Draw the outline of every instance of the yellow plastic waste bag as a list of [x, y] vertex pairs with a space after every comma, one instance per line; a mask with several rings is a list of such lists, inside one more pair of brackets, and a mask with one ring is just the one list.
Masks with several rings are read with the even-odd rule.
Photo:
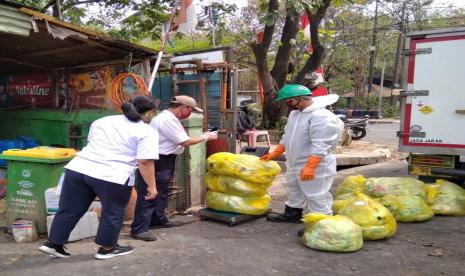
[[333, 201], [332, 209], [334, 214], [338, 214], [340, 209], [346, 205], [349, 201], [356, 198], [356, 197], [354, 193], [345, 193], [347, 194], [342, 194], [335, 197]]
[[344, 194], [356, 192], [363, 192], [364, 190], [364, 186], [367, 180], [366, 178], [361, 175], [356, 175], [352, 176], [346, 176], [338, 187], [336, 191], [336, 196], [338, 196]]
[[390, 211], [380, 203], [366, 195], [360, 193], [356, 193], [356, 199], [350, 200], [345, 206], [340, 209], [338, 214], [346, 216], [350, 218], [362, 228], [362, 235], [365, 240], [376, 240], [388, 238], [394, 235], [396, 232], [397, 225], [394, 217]]
[[425, 182], [426, 190], [426, 198], [425, 200], [428, 205], [431, 206], [434, 204], [435, 197], [437, 196], [439, 184], [426, 184]]
[[360, 250], [363, 246], [363, 242], [362, 231], [360, 227], [350, 219], [344, 216], [337, 215], [333, 216], [313, 213], [311, 213], [304, 216], [303, 220], [306, 226], [302, 241], [305, 245], [313, 249], [325, 251], [338, 252], [352, 252]]
[[268, 209], [271, 201], [271, 196], [267, 195], [257, 198], [247, 198], [231, 195], [226, 194], [209, 190], [206, 194], [206, 203], [209, 208], [221, 211], [231, 212], [243, 214], [254, 215], [261, 215], [265, 213]]
[[414, 222], [425, 221], [431, 219], [434, 215], [433, 210], [428, 206], [424, 200], [418, 197], [405, 195], [406, 196], [400, 196], [388, 195], [380, 198], [380, 202], [391, 211], [395, 218], [399, 222]]
[[456, 184], [449, 182], [445, 180], [438, 179], [435, 184], [431, 185], [436, 192], [434, 198], [432, 208], [434, 213], [439, 215], [460, 216], [465, 216], [465, 189]]
[[261, 197], [267, 194], [266, 186], [261, 184], [250, 182], [230, 176], [220, 175], [214, 174], [210, 172], [207, 172], [204, 178], [205, 183], [207, 188], [214, 191], [232, 195], [240, 196], [248, 198], [254, 198]]
[[208, 171], [215, 174], [232, 176], [237, 178], [256, 183], [264, 184], [271, 183], [274, 179], [281, 171], [281, 169], [278, 163], [274, 161], [261, 161], [257, 156], [242, 154], [234, 154], [226, 152], [221, 152], [211, 155], [207, 160], [207, 165]]
[[374, 197], [382, 197], [388, 195], [405, 195], [416, 196], [426, 200], [426, 185], [422, 181], [415, 179], [407, 177], [377, 177], [375, 178], [368, 178], [365, 187], [365, 194]]

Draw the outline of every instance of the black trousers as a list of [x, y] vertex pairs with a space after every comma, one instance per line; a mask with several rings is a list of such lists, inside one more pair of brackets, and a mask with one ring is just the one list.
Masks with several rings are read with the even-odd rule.
[[88, 210], [90, 205], [98, 195], [102, 205], [102, 211], [99, 225], [95, 241], [98, 245], [108, 247], [116, 245], [123, 221], [125, 208], [129, 201], [131, 193], [131, 188], [126, 184], [122, 185], [97, 179], [71, 170], [66, 170], [63, 184], [60, 196], [59, 209], [53, 220], [48, 240], [53, 244], [62, 245], [67, 242], [70, 234], [80, 219]]
[[149, 231], [149, 225], [164, 225], [169, 221], [165, 214], [165, 210], [168, 206], [169, 184], [174, 172], [176, 159], [176, 155], [173, 154], [169, 155], [159, 155], [159, 160], [155, 160], [155, 171], [156, 185], [158, 194], [154, 200], [145, 200], [144, 197], [147, 193], [147, 185], [138, 169], [136, 172], [135, 185], [137, 192], [137, 199], [133, 222], [131, 226], [131, 234], [138, 234]]

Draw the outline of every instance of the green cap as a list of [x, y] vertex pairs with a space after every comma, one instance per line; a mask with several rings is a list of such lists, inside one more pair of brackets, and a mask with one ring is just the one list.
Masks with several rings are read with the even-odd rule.
[[312, 92], [306, 87], [302, 85], [296, 84], [286, 84], [280, 89], [278, 93], [278, 98], [274, 100], [277, 101], [281, 101], [290, 98], [301, 96], [311, 96]]

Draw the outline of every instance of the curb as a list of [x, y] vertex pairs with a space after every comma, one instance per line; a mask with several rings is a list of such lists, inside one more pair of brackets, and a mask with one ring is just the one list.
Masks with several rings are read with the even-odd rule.
[[368, 120], [368, 123], [371, 124], [387, 124], [398, 123], [401, 121], [394, 121], [396, 120], [388, 121], [384, 121], [372, 120]]

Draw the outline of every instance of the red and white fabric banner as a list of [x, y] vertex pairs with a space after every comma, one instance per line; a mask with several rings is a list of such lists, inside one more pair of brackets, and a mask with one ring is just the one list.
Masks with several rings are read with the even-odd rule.
[[324, 86], [320, 85], [321, 83], [325, 82], [324, 75], [324, 71], [323, 67], [319, 66], [314, 72], [315, 73], [317, 77], [314, 83], [318, 85], [315, 89], [312, 90], [312, 97], [317, 97], [321, 96], [328, 95], [328, 89]]
[[321, 66], [317, 68], [314, 72], [316, 75], [317, 76], [316, 81], [317, 84], [325, 82], [324, 77], [324, 70]]
[[300, 16], [301, 30], [303, 30], [304, 37], [308, 40], [310, 40], [310, 22], [308, 14], [305, 12]]
[[197, 20], [197, 16], [195, 6], [193, 2], [193, 0], [183, 0], [177, 17], [175, 21], [175, 25], [177, 26], [177, 32], [188, 34], [196, 28], [198, 22]]

